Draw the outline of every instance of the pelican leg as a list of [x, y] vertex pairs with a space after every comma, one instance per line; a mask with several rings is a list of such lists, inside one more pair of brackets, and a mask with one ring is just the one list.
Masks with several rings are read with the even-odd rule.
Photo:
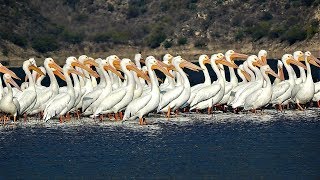
[[119, 112], [120, 120], [123, 120], [123, 115], [122, 111]]
[[199, 113], [199, 109], [197, 107], [196, 109], [196, 113]]
[[112, 116], [109, 112], [107, 115], [110, 121], [112, 118]]
[[146, 120], [145, 118], [142, 118], [143, 122], [143, 125], [147, 125]]
[[139, 118], [139, 125], [142, 125], [143, 122], [141, 121], [143, 121], [142, 118]]
[[297, 105], [299, 109], [299, 110], [304, 111], [304, 109], [298, 102]]
[[69, 111], [66, 115], [66, 120], [69, 121], [70, 121], [71, 117], [70, 119], [70, 115]]
[[282, 112], [283, 111], [282, 106], [283, 105], [279, 104], [279, 111]]
[[77, 119], [80, 120], [80, 111], [78, 110], [76, 110]]
[[13, 119], [14, 119], [14, 124], [16, 121], [17, 116], [15, 115]]
[[320, 107], [320, 99], [317, 103], [318, 107], [319, 109]]
[[116, 121], [118, 121], [118, 113], [114, 113], [115, 122]]
[[179, 113], [179, 110], [177, 108], [175, 111], [175, 116], [177, 117]]
[[170, 112], [171, 114], [170, 110], [171, 111], [170, 107], [168, 107], [167, 117], [169, 120], [170, 117]]
[[59, 118], [59, 122], [62, 123], [63, 123], [63, 115], [60, 115]]
[[101, 123], [103, 120], [103, 114], [100, 114], [99, 117]]
[[211, 106], [209, 106], [208, 109], [208, 114], [211, 114]]
[[27, 120], [27, 114], [25, 113], [23, 114], [24, 118], [24, 122], [28, 121]]

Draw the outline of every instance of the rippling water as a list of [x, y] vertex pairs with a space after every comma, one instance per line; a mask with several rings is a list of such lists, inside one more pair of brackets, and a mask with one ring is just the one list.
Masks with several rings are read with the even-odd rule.
[[253, 178], [257, 179], [284, 178], [311, 178], [315, 179], [320, 177], [320, 136], [319, 109], [313, 109], [305, 112], [289, 111], [281, 114], [269, 109], [262, 114], [225, 114], [219, 113], [214, 115], [196, 114], [182, 114], [168, 121], [160, 115], [153, 115], [148, 120], [149, 126], [139, 126], [137, 122], [97, 122], [90, 119], [84, 119], [63, 124], [59, 124], [56, 119], [47, 123], [43, 123], [33, 119], [28, 122], [8, 125], [0, 128], [0, 178], [72, 178], [135, 177], [170, 178], [175, 177], [186, 178], [190, 177], [207, 178]]

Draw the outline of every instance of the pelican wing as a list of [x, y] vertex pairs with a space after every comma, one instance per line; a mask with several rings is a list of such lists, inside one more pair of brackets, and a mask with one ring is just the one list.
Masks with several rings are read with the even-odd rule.
[[103, 90], [104, 89], [95, 89], [97, 90], [88, 93], [83, 97], [82, 104], [82, 110], [83, 112], [93, 103], [98, 99], [101, 94]]
[[213, 84], [209, 86], [205, 87], [198, 91], [198, 92], [193, 100], [190, 105], [191, 106], [193, 106], [201, 102], [209, 99], [213, 97], [220, 91], [221, 87], [221, 85], [217, 83], [215, 84]]
[[141, 109], [147, 105], [150, 100], [151, 100], [152, 96], [153, 95], [150, 94], [143, 96], [136, 99], [131, 102], [127, 107], [124, 114], [124, 120], [128, 119], [132, 116], [133, 116]]
[[161, 97], [161, 98], [158, 109], [160, 110], [164, 107], [165, 107], [171, 102], [175, 99], [179, 97], [179, 96], [182, 92], [184, 88], [183, 86], [178, 86], [168, 91], [164, 94]]
[[288, 90], [290, 86], [289, 82], [285, 81], [282, 81], [282, 82], [274, 86], [273, 85], [272, 92], [272, 99], [270, 100], [273, 100], [279, 97], [283, 94]]
[[46, 121], [57, 115], [64, 110], [67, 106], [71, 99], [71, 96], [67, 93], [62, 93], [54, 97], [52, 101], [50, 101], [50, 104], [48, 103], [44, 111], [43, 121], [44, 120]]
[[122, 100], [126, 93], [127, 92], [125, 88], [121, 88], [121, 89], [116, 90], [112, 92], [108, 95], [107, 96], [101, 103], [95, 112], [94, 115], [95, 116], [101, 113], [101, 112], [109, 110], [111, 108]]
[[300, 84], [296, 84], [293, 88], [291, 93], [291, 97], [294, 98], [296, 96], [300, 89], [302, 89], [304, 85], [304, 83]]
[[263, 89], [262, 88], [252, 93], [248, 96], [246, 97], [244, 105], [244, 109], [247, 110], [252, 109], [254, 104], [261, 95], [263, 93]]

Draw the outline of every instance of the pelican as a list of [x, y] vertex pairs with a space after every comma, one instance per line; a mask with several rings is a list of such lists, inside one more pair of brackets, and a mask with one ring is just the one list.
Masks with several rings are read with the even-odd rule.
[[28, 88], [27, 88], [20, 93], [18, 94], [16, 94], [20, 105], [20, 111], [19, 109], [20, 114], [24, 114], [24, 117], [26, 121], [27, 113], [27, 112], [31, 111], [35, 105], [36, 104], [37, 96], [35, 84], [35, 82], [30, 71], [31, 69], [42, 75], [44, 75], [42, 71], [36, 66], [36, 63], [34, 58], [30, 58], [29, 60], [24, 61], [23, 65], [23, 69], [25, 72], [29, 80], [29, 84]]
[[304, 53], [305, 58], [305, 62], [307, 69], [307, 76], [305, 81], [297, 85], [293, 88], [291, 96], [294, 102], [296, 103], [300, 110], [304, 110], [301, 106], [300, 104], [305, 104], [311, 100], [312, 100], [313, 97], [315, 92], [315, 87], [312, 76], [310, 64], [314, 65], [315, 66], [320, 67], [320, 61], [316, 58], [308, 51]]
[[172, 111], [178, 110], [184, 103], [186, 103], [189, 98], [191, 93], [191, 89], [189, 80], [186, 74], [183, 70], [184, 67], [188, 68], [194, 71], [202, 70], [199, 66], [195, 65], [192, 63], [185, 60], [180, 56], [177, 56], [173, 58], [172, 63], [178, 73], [177, 72], [177, 76], [181, 79], [179, 81], [180, 86], [177, 86], [173, 89], [166, 92], [162, 97], [160, 103], [158, 107], [158, 111], [165, 112], [167, 112], [167, 116], [169, 119], [171, 110], [172, 108]]
[[71, 56], [67, 58], [66, 63], [63, 68], [63, 72], [65, 80], [67, 84], [67, 91], [65, 92], [61, 92], [50, 101], [47, 104], [45, 108], [44, 113], [43, 120], [47, 121], [48, 120], [57, 115], [59, 115], [59, 120], [61, 123], [63, 122], [65, 117], [64, 116], [66, 113], [67, 115], [66, 119], [70, 118], [67, 113], [73, 108], [75, 104], [75, 95], [74, 88], [72, 84], [72, 81], [69, 74], [72, 73], [77, 74], [83, 77], [84, 77], [84, 74], [74, 69], [73, 66], [77, 66], [87, 71], [91, 74], [92, 74], [92, 70], [86, 66], [80, 63], [76, 58]]
[[295, 82], [294, 75], [293, 71], [294, 71], [290, 64], [294, 64], [301, 67], [306, 68], [306, 66], [300, 62], [295, 60], [291, 54], [284, 54], [282, 57], [282, 62], [287, 70], [289, 78], [288, 80], [283, 81], [280, 83], [274, 86], [273, 85], [273, 90], [271, 102], [270, 103], [278, 105], [280, 111], [282, 111], [282, 103], [290, 99], [291, 96], [291, 92], [294, 86]]
[[[263, 77], [266, 82], [266, 86], [264, 87], [262, 87], [256, 90], [248, 96], [246, 98], [244, 104], [244, 110], [254, 110], [254, 111], [258, 108], [264, 107], [266, 105], [270, 102], [272, 95], [272, 87], [270, 79], [268, 75], [269, 74], [275, 77], [279, 77], [278, 76], [269, 66], [270, 65], [265, 65], [260, 68]], [[264, 62], [263, 62], [261, 63], [266, 63]]]
[[151, 92], [141, 97], [136, 99], [129, 104], [126, 109], [124, 115], [124, 120], [130, 119], [134, 119], [139, 116], [139, 124], [141, 125], [145, 124], [145, 120], [143, 118], [144, 115], [156, 109], [160, 101], [160, 91], [157, 80], [157, 77], [154, 71], [154, 69], [158, 69], [159, 70], [168, 76], [173, 77], [167, 70], [167, 69], [163, 67], [165, 66], [161, 61], [157, 60], [152, 56], [148, 56], [145, 61], [148, 72], [151, 82]]
[[202, 70], [204, 77], [205, 81], [202, 83], [200, 83], [191, 87], [191, 93], [190, 97], [185, 105], [186, 106], [190, 105], [193, 100], [200, 89], [201, 89], [210, 85], [211, 84], [211, 80], [207, 67], [204, 65], [210, 63], [210, 60], [208, 56], [206, 55], [201, 55], [199, 58], [199, 64], [202, 69]]
[[[293, 71], [294, 72], [294, 76], [295, 82], [296, 84], [300, 84], [306, 81], [306, 78], [305, 69], [299, 66], [298, 66], [300, 74], [300, 76], [298, 79], [295, 72]], [[304, 61], [304, 53], [301, 51], [295, 51], [293, 54], [294, 59], [297, 61]]]
[[118, 111], [120, 114], [120, 119], [123, 119], [121, 110], [127, 106], [133, 99], [135, 86], [135, 82], [133, 74], [130, 70], [132, 70], [142, 77], [147, 80], [149, 80], [149, 76], [148, 78], [142, 71], [138, 69], [135, 65], [130, 59], [125, 58], [120, 61], [119, 63], [119, 60], [110, 61], [116, 66], [120, 65], [122, 70], [126, 76], [127, 78], [127, 85], [117, 90], [115, 90], [107, 96], [105, 98], [101, 103], [92, 116], [95, 117], [100, 114], [115, 113], [115, 119], [118, 120]]
[[224, 95], [225, 91], [225, 82], [220, 70], [219, 69], [218, 64], [229, 66], [233, 68], [237, 68], [237, 64], [236, 66], [235, 64], [225, 60], [224, 56], [222, 53], [218, 53], [211, 56], [210, 63], [212, 68], [216, 74], [217, 78], [218, 78], [216, 82], [215, 82], [210, 85], [203, 88], [198, 92], [193, 100], [190, 105], [191, 106], [190, 110], [195, 109], [201, 109], [208, 108], [208, 115], [209, 113], [210, 115], [212, 106], [215, 105], [221, 101]]
[[278, 84], [283, 80], [284, 80], [284, 78], [283, 65], [282, 61], [278, 60], [277, 64], [278, 72], [278, 77], [280, 78], [276, 78], [273, 83], [273, 85], [277, 85]]
[[[10, 74], [4, 74], [3, 77], [4, 82], [8, 90], [7, 94], [3, 96], [0, 100], [0, 112], [1, 112], [13, 115], [14, 119], [14, 123], [16, 121], [17, 117], [20, 113], [20, 105], [16, 98], [13, 97], [13, 94], [11, 85], [20, 90], [21, 90], [20, 88], [13, 79], [12, 79]], [[4, 123], [6, 120], [6, 116], [4, 119]], [[9, 71], [8, 73], [10, 73]]]
[[[55, 62], [52, 58], [46, 58], [44, 61], [44, 68], [48, 75], [50, 80], [50, 84], [49, 87], [46, 87], [42, 86], [41, 89], [38, 85], [37, 88], [37, 98], [35, 106], [34, 106], [32, 111], [28, 114], [34, 114], [39, 113], [44, 111], [46, 104], [50, 99], [56, 96], [59, 92], [59, 87], [55, 74], [59, 77], [64, 80], [65, 79], [62, 73], [62, 68], [58, 65]], [[40, 71], [44, 72], [43, 70]]]
[[97, 61], [99, 65], [98, 69], [97, 67], [97, 72], [99, 73], [100, 77], [100, 83], [104, 81], [104, 86], [89, 93], [83, 98], [82, 110], [84, 115], [89, 115], [93, 114], [100, 104], [108, 94], [112, 92], [112, 88], [111, 79], [107, 71], [109, 71], [117, 75], [121, 78], [123, 78], [123, 77], [119, 71], [118, 71], [114, 68], [108, 63], [109, 59], [116, 59], [120, 60], [116, 55], [112, 55], [107, 57], [107, 59], [103, 60], [102, 59]]
[[[231, 90], [237, 86], [238, 84], [238, 80], [235, 74], [234, 68], [230, 67], [228, 67], [229, 69], [230, 78], [230, 82], [226, 81], [225, 89], [225, 93], [223, 99], [218, 103], [222, 105], [224, 104], [227, 104], [231, 93]], [[236, 52], [232, 50], [228, 50], [225, 54], [225, 56], [226, 60], [232, 63], [234, 63], [234, 60], [237, 59], [247, 59], [248, 55], [237, 53]]]

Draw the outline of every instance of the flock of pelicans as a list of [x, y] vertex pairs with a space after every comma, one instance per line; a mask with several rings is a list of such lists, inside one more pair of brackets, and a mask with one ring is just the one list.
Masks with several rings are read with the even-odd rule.
[[[169, 54], [164, 55], [163, 61], [157, 60], [152, 55], [143, 60], [141, 54], [135, 54], [134, 62], [127, 58], [121, 59], [115, 55], [109, 56], [105, 59], [94, 59], [82, 54], [79, 58], [73, 57], [68, 57], [63, 68], [56, 64], [52, 58], [45, 58], [43, 67], [37, 67], [34, 57], [24, 61], [23, 66], [26, 76], [26, 81], [19, 86], [12, 78], [21, 79], [12, 71], [0, 64], [0, 72], [4, 73], [3, 80], [6, 87], [0, 86], [0, 105], [1, 119], [4, 123], [12, 118], [14, 122], [22, 115], [26, 121], [28, 116], [38, 116], [45, 121], [57, 116], [60, 122], [69, 121], [71, 113], [79, 118], [83, 116], [98, 117], [102, 120], [105, 114], [109, 119], [122, 120], [132, 120], [139, 119], [139, 125], [147, 124], [144, 117], [151, 112], [164, 112], [169, 119], [171, 114], [176, 114], [181, 110], [197, 111], [207, 109], [210, 114], [213, 107], [223, 110], [229, 107], [235, 112], [250, 110], [254, 112], [271, 104], [281, 111], [286, 104], [296, 104], [300, 110], [304, 110], [304, 105], [312, 100], [317, 102], [320, 108], [320, 82], [313, 83], [310, 64], [319, 67], [320, 61], [312, 55], [309, 51], [305, 52], [297, 51], [292, 54], [284, 54], [278, 62], [278, 73], [274, 72], [267, 63], [267, 52], [262, 50], [256, 55], [246, 55], [229, 50], [224, 54], [220, 53], [212, 55], [210, 59], [207, 55], [200, 55], [199, 60], [200, 67], [184, 59], [180, 56], [175, 57]], [[188, 77], [183, 68], [187, 68], [196, 71], [202, 71], [205, 78], [204, 82], [191, 87]], [[42, 86], [41, 82], [46, 73], [50, 79], [50, 87]], [[211, 79], [206, 64], [210, 64], [217, 78], [216, 80]], [[161, 71], [167, 78], [163, 81], [159, 80], [154, 69]], [[55, 75], [65, 81], [67, 85], [59, 88]], [[292, 65], [298, 66], [300, 72], [298, 77], [293, 69]], [[288, 73], [288, 79], [284, 80], [283, 65]], [[237, 60], [245, 60], [239, 67], [233, 62]], [[273, 75], [276, 79], [272, 83], [268, 75]], [[226, 73], [230, 75], [230, 81], [226, 81]], [[226, 65], [228, 72], [224, 71]], [[236, 71], [240, 78], [236, 77]], [[142, 62], [146, 66], [141, 66]]]

